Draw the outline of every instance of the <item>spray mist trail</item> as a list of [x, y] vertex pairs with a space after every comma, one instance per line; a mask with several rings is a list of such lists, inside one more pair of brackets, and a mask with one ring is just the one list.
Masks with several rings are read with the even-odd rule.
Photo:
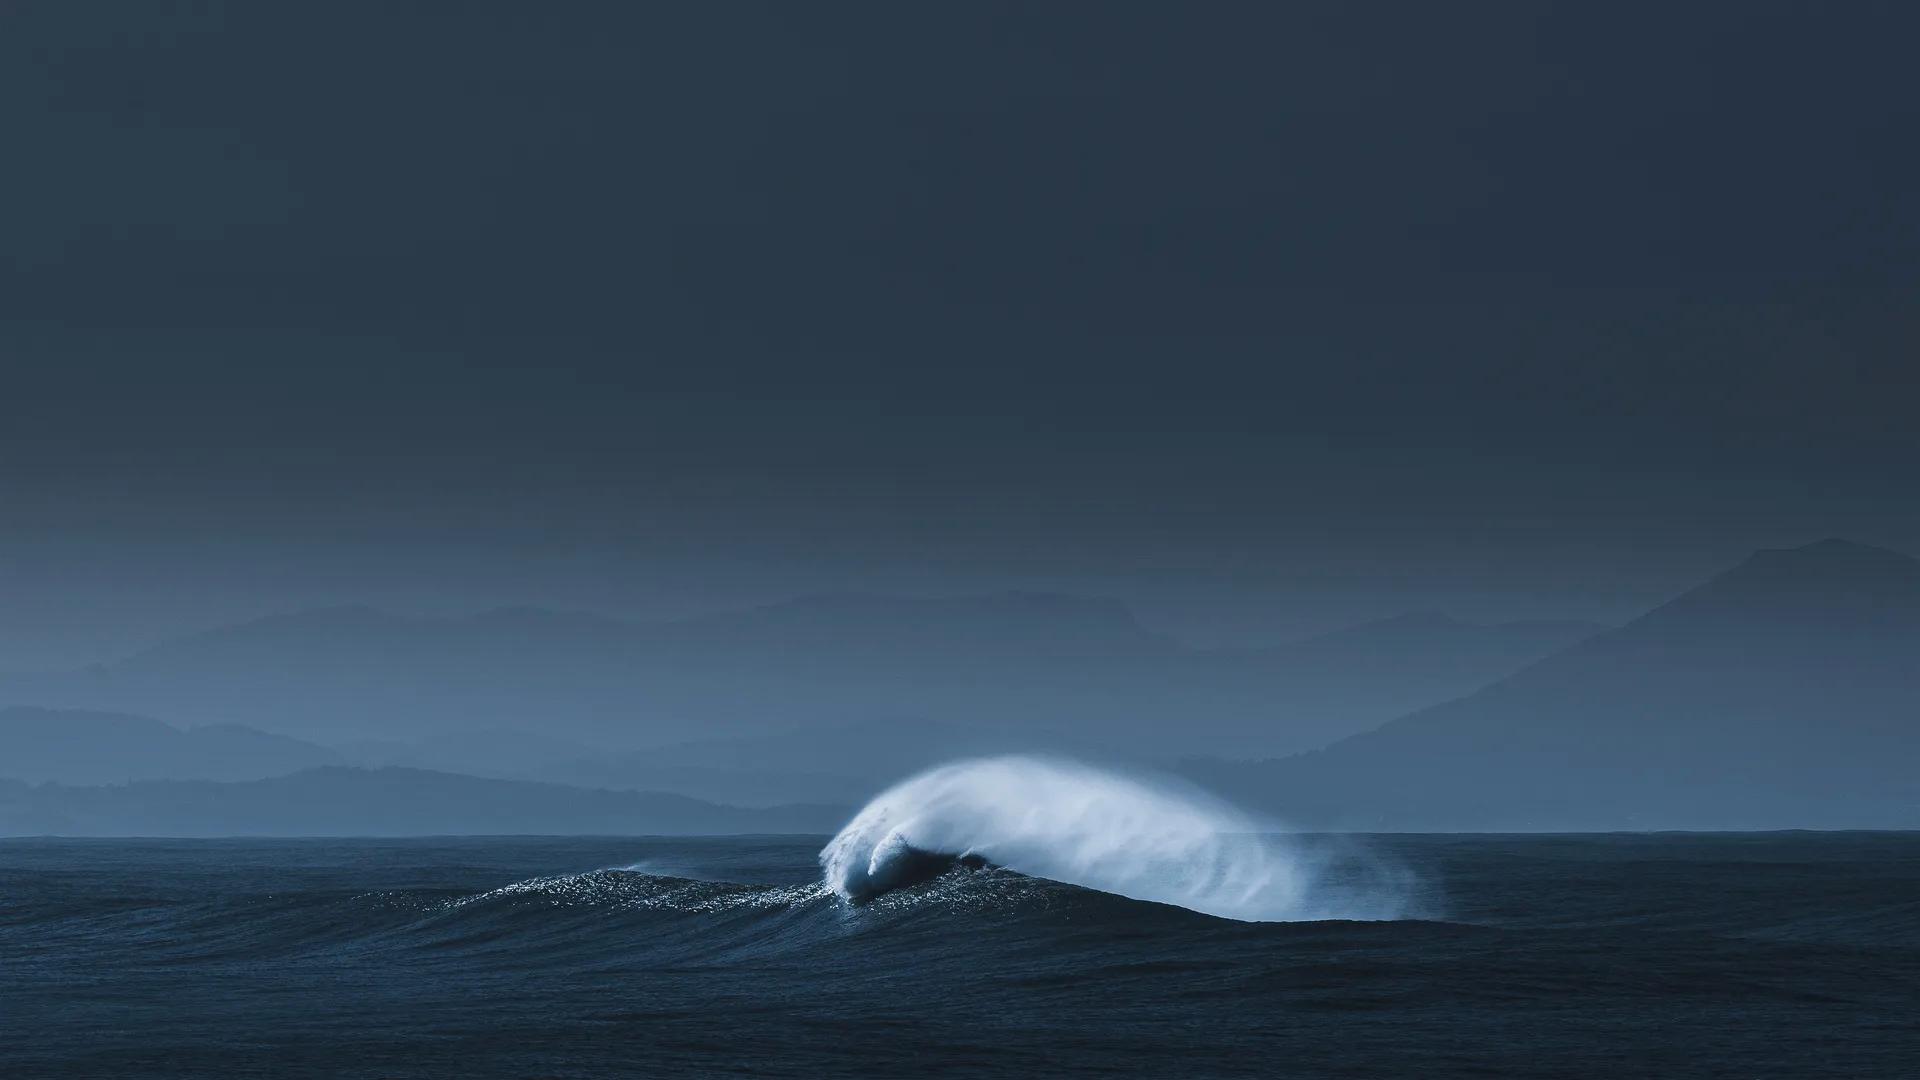
[[1177, 905], [1216, 916], [1255, 921], [1392, 917], [1397, 906], [1391, 897], [1349, 895], [1332, 902], [1316, 893], [1320, 864], [1239, 811], [1199, 793], [1058, 759], [1011, 756], [953, 762], [904, 781], [873, 799], [820, 853], [828, 885], [845, 898], [861, 900], [910, 882], [930, 866], [959, 857], [978, 858], [1027, 874], [1134, 898]]

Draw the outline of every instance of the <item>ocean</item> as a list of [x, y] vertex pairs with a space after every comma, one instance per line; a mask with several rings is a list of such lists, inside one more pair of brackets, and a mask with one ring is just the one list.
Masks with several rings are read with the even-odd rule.
[[1248, 922], [987, 867], [962, 865], [853, 904], [822, 885], [822, 837], [0, 841], [0, 1077], [72, 1077], [1245, 1076], [1920, 1077], [1920, 833], [1775, 833], [1769, 834], [1401, 835], [1293, 841], [1339, 856], [1314, 863], [1334, 879], [1356, 865], [1397, 891], [1395, 918]]

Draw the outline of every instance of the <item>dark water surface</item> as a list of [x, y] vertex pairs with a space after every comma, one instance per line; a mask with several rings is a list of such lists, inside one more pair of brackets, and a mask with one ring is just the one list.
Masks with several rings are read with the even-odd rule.
[[1422, 921], [1243, 924], [992, 870], [961, 871], [854, 909], [822, 890], [814, 857], [824, 838], [118, 841], [0, 840], [0, 1077], [758, 1076], [1052, 1075], [1920, 1077], [1920, 834], [1378, 837], [1368, 847], [1411, 872]]

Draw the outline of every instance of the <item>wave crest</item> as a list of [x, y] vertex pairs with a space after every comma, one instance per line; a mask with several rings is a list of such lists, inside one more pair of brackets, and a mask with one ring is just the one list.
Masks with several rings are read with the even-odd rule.
[[1133, 898], [1176, 905], [1212, 915], [1250, 921], [1286, 921], [1311, 918], [1382, 917], [1378, 902], [1344, 912], [1312, 900], [1316, 864], [1241, 812], [1203, 794], [1055, 758], [1008, 756], [955, 762], [915, 776], [875, 797], [819, 854], [827, 885], [844, 898], [859, 902], [921, 879], [960, 858], [983, 860], [1023, 873]]

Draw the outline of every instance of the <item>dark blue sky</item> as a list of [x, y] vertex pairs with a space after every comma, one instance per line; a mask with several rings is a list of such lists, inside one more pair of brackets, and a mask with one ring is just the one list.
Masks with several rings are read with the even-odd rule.
[[525, 600], [641, 612], [749, 601], [815, 587], [964, 588], [1045, 581], [1127, 594], [1192, 633], [1281, 633], [1427, 603], [1481, 615], [1623, 616], [1754, 548], [1839, 534], [1920, 550], [1916, 287], [1920, 280], [1920, 80], [1908, 55], [1920, 20], [1906, 4], [1076, 4], [182, 3], [15, 0], [0, 7], [0, 112], [9, 143], [0, 182], [0, 641], [19, 656], [85, 653], [216, 618], [333, 598], [444, 606]]

